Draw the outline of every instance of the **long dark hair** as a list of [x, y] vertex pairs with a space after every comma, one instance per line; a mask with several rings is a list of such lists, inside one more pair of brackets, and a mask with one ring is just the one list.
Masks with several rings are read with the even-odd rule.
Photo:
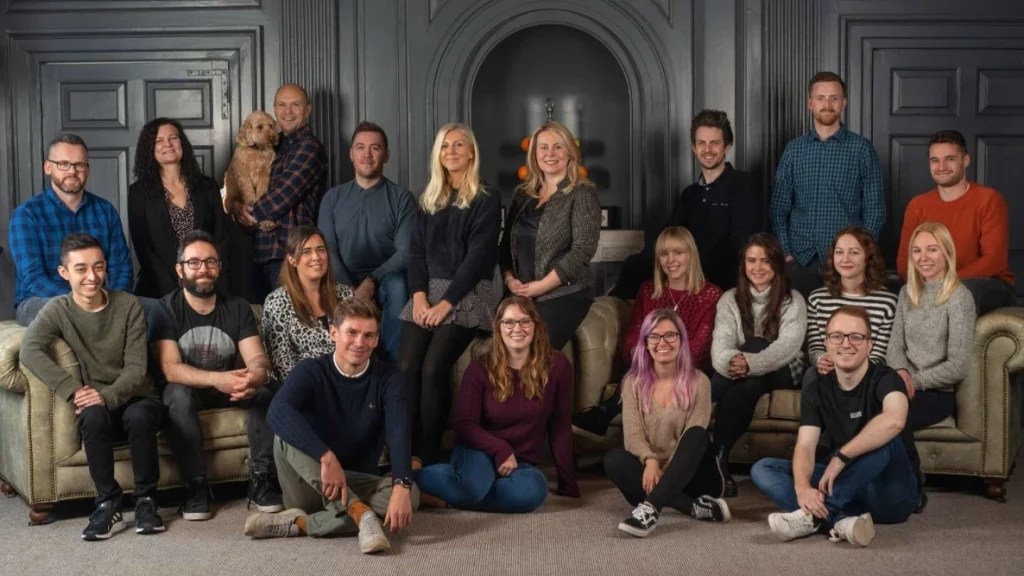
[[[290, 296], [294, 310], [300, 322], [307, 326], [313, 327], [317, 325], [312, 305], [306, 297], [296, 267], [286, 260], [279, 271], [279, 284], [285, 287]], [[323, 233], [313, 225], [300, 225], [290, 231], [287, 237], [285, 246], [286, 254], [297, 260], [301, 257], [302, 250], [305, 243], [314, 236], [319, 237], [324, 243], [326, 248], [326, 239]], [[332, 315], [338, 303], [335, 284], [329, 258], [325, 262], [325, 275], [320, 279], [319, 290], [320, 306]]]
[[173, 119], [160, 117], [150, 121], [142, 129], [138, 139], [133, 174], [136, 180], [142, 184], [144, 190], [151, 191], [163, 191], [159, 164], [155, 158], [155, 143], [160, 127], [171, 124], [177, 130], [182, 152], [180, 163], [182, 177], [188, 187], [193, 187], [196, 180], [202, 174], [192, 146], [181, 124]]
[[836, 246], [840, 238], [845, 235], [849, 235], [858, 241], [865, 255], [865, 265], [863, 289], [865, 295], [884, 289], [885, 273], [885, 264], [879, 249], [870, 231], [862, 226], [853, 225], [842, 229], [835, 237], [831, 245], [823, 278], [824, 285], [831, 296], [840, 296], [842, 292], [841, 278], [835, 267], [834, 261]]
[[785, 259], [783, 251], [777, 240], [773, 235], [765, 233], [758, 233], [751, 235], [741, 254], [738, 270], [738, 281], [735, 295], [741, 318], [741, 322], [745, 340], [755, 337], [756, 331], [754, 320], [751, 292], [751, 283], [745, 272], [746, 252], [753, 247], [760, 247], [765, 251], [774, 272], [774, 277], [769, 288], [769, 297], [761, 326], [761, 336], [770, 341], [778, 339], [782, 311], [782, 307], [790, 301], [791, 284], [785, 272]]

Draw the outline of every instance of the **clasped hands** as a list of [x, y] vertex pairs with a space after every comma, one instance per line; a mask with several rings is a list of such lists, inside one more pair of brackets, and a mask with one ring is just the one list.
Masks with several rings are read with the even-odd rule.
[[728, 376], [733, 379], [736, 379], [744, 377], [749, 373], [749, 366], [743, 353], [738, 353], [729, 361], [728, 372]]
[[241, 368], [220, 373], [214, 388], [230, 397], [230, 401], [235, 402], [252, 398], [258, 389], [269, 381], [269, 375], [265, 369], [261, 368], [252, 369], [246, 368]]
[[75, 406], [75, 414], [80, 415], [85, 408], [94, 405], [105, 406], [105, 401], [99, 391], [87, 385], [76, 391], [72, 399]]
[[413, 306], [412, 311], [413, 321], [418, 325], [426, 329], [434, 328], [440, 325], [445, 319], [451, 311], [454, 306], [446, 300], [442, 300], [433, 306], [430, 306], [428, 300], [423, 292], [417, 292], [413, 297]]
[[545, 293], [541, 288], [540, 282], [534, 281], [524, 283], [511, 275], [506, 277], [505, 284], [514, 295], [527, 298], [534, 298]]

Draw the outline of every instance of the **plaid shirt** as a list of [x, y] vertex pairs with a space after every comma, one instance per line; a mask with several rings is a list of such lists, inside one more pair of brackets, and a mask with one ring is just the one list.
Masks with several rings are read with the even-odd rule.
[[110, 202], [86, 191], [78, 210], [74, 212], [67, 208], [53, 190], [49, 187], [16, 208], [10, 221], [9, 243], [16, 270], [15, 306], [26, 298], [33, 296], [49, 298], [65, 294], [70, 291], [69, 283], [59, 276], [57, 269], [60, 264], [60, 245], [65, 236], [72, 233], [88, 233], [98, 240], [107, 258], [107, 286], [112, 289], [131, 293], [133, 269], [131, 258], [118, 212]]
[[269, 220], [277, 223], [278, 227], [272, 231], [254, 230], [254, 262], [261, 263], [281, 259], [285, 257], [285, 244], [288, 233], [294, 228], [303, 224], [316, 226], [320, 202], [327, 189], [327, 175], [328, 161], [325, 149], [312, 133], [308, 124], [291, 134], [283, 134], [280, 145], [274, 158], [268, 191], [254, 206], [253, 216], [259, 221]]
[[770, 209], [773, 228], [786, 255], [791, 255], [802, 265], [806, 265], [817, 255], [820, 261], [825, 261], [835, 234], [847, 225], [864, 225], [877, 239], [886, 216], [885, 199], [881, 170], [877, 154], [870, 141], [842, 126], [837, 133], [822, 141], [813, 129], [789, 142], [779, 163]]

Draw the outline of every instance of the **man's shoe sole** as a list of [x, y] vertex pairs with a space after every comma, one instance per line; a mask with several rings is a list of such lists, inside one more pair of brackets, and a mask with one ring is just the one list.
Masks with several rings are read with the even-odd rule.
[[373, 543], [373, 545], [366, 548], [360, 547], [360, 552], [364, 554], [369, 554], [378, 553], [386, 551], [390, 549], [390, 545], [389, 541], [385, 538], [380, 540]]
[[875, 530], [872, 518], [870, 514], [864, 514], [857, 519], [853, 526], [849, 541], [853, 544], [862, 547], [868, 546], [875, 536]]
[[261, 512], [274, 513], [280, 512], [284, 510], [283, 504], [262, 505], [256, 504], [257, 509]]
[[137, 527], [135, 531], [138, 534], [144, 534], [144, 535], [161, 533], [166, 530], [166, 525], [161, 525], [161, 526], [141, 528]]
[[724, 499], [720, 498], [712, 498], [713, 501], [718, 503], [721, 509], [723, 517], [720, 521], [722, 523], [728, 523], [731, 519], [731, 512], [727, 504]]
[[207, 512], [194, 512], [182, 513], [182, 518], [188, 521], [205, 521], [211, 519], [213, 515], [211, 510]]
[[636, 528], [624, 522], [622, 522], [618, 525], [618, 529], [631, 535], [640, 538], [644, 538], [652, 532], [656, 526], [650, 528], [646, 530]]
[[113, 524], [108, 532], [104, 534], [94, 534], [92, 535], [82, 534], [82, 539], [86, 541], [97, 541], [109, 539], [115, 534], [126, 529], [126, 524], [123, 520]]

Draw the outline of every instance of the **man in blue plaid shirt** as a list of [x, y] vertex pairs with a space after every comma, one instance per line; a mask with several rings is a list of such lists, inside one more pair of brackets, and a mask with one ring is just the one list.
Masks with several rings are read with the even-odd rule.
[[262, 304], [267, 296], [278, 284], [278, 277], [285, 255], [285, 242], [290, 231], [301, 224], [317, 225], [319, 205], [327, 189], [328, 162], [324, 146], [313, 134], [308, 122], [311, 111], [311, 103], [305, 89], [295, 84], [286, 84], [277, 91], [274, 102], [274, 112], [282, 133], [273, 163], [267, 192], [253, 207], [240, 202], [228, 207], [236, 222], [253, 232], [252, 302]]
[[97, 239], [107, 257], [107, 282], [110, 289], [131, 292], [133, 271], [131, 257], [117, 210], [110, 202], [85, 190], [89, 170], [87, 145], [78, 135], [61, 133], [50, 143], [43, 169], [50, 180], [47, 188], [16, 208], [10, 221], [9, 243], [16, 270], [16, 291], [15, 295], [16, 319], [21, 326], [28, 326], [49, 299], [70, 292], [70, 284], [58, 274], [61, 242], [70, 233], [86, 233]]
[[880, 166], [876, 151], [869, 140], [848, 130], [840, 120], [847, 103], [845, 82], [832, 72], [818, 72], [809, 81], [807, 106], [813, 116], [813, 127], [809, 132], [790, 141], [779, 163], [770, 209], [773, 228], [786, 255], [787, 271], [794, 288], [806, 298], [812, 290], [822, 285], [822, 272], [835, 234], [848, 225], [861, 225], [869, 229], [877, 239], [886, 216], [885, 199]]

